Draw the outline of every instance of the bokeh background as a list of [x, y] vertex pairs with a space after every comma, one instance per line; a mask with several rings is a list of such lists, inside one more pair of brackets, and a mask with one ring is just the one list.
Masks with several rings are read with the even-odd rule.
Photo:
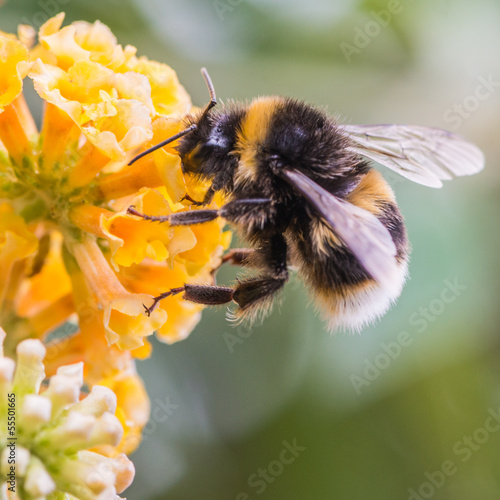
[[[313, 312], [300, 282], [292, 279], [281, 305], [263, 325], [250, 329], [230, 326], [222, 309], [205, 311], [202, 322], [187, 340], [170, 346], [155, 342], [153, 358], [138, 364], [152, 400], [152, 418], [145, 430], [144, 441], [133, 457], [137, 470], [136, 480], [127, 493], [129, 500], [313, 499], [386, 500], [430, 498], [460, 500], [500, 498], [500, 335], [499, 323], [500, 115], [500, 5], [497, 0], [369, 0], [365, 1], [333, 0], [4, 0], [0, 9], [0, 29], [13, 32], [19, 22], [39, 26], [53, 14], [65, 10], [68, 21], [99, 19], [113, 29], [121, 43], [137, 45], [139, 53], [172, 65], [197, 105], [207, 102], [207, 92], [198, 68], [208, 66], [220, 99], [246, 99], [265, 94], [284, 94], [305, 99], [350, 123], [409, 123], [449, 128], [475, 142], [486, 152], [487, 168], [477, 177], [457, 179], [439, 191], [416, 185], [387, 172], [405, 216], [412, 244], [411, 277], [397, 305], [377, 324], [358, 334], [329, 334]], [[219, 276], [228, 283], [235, 275], [229, 268]]]

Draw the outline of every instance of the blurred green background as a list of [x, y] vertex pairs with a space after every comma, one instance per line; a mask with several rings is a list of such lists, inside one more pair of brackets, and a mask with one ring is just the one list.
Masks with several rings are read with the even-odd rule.
[[[410, 123], [448, 128], [477, 143], [486, 152], [487, 168], [481, 175], [456, 180], [435, 191], [386, 173], [395, 190], [412, 239], [411, 277], [397, 305], [378, 323], [359, 334], [329, 334], [314, 314], [300, 282], [292, 279], [281, 305], [263, 325], [249, 329], [232, 327], [225, 319], [224, 309], [206, 311], [201, 323], [187, 340], [171, 346], [155, 343], [153, 358], [138, 365], [152, 400], [152, 418], [145, 430], [144, 442], [133, 456], [137, 471], [135, 482], [125, 495], [131, 500], [312, 499], [382, 500], [431, 498], [460, 500], [500, 498], [500, 427], [499, 236], [500, 78], [500, 5], [497, 0], [373, 0], [369, 1], [295, 0], [173, 0], [7, 0], [0, 9], [0, 29], [13, 31], [19, 22], [40, 26], [50, 15], [64, 9], [67, 21], [99, 19], [111, 27], [121, 43], [137, 45], [139, 53], [172, 65], [197, 105], [205, 104], [208, 96], [198, 68], [207, 65], [220, 98], [247, 99], [268, 93], [295, 96], [326, 108], [348, 123]], [[221, 282], [232, 280], [234, 269], [221, 272]]]

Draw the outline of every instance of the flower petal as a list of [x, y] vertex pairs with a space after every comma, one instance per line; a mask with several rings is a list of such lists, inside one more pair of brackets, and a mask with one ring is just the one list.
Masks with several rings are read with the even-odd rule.
[[94, 239], [86, 238], [84, 242], [73, 244], [72, 251], [80, 267], [84, 271], [86, 281], [90, 289], [95, 295], [103, 308], [104, 315], [103, 319], [106, 330], [106, 336], [109, 344], [116, 344], [121, 349], [133, 349], [143, 345], [143, 337], [150, 335], [166, 321], [166, 311], [158, 310], [153, 311], [150, 316], [145, 316], [143, 304], [151, 301], [152, 297], [145, 294], [135, 294], [128, 292], [118, 280]]
[[23, 84], [23, 80], [27, 73], [28, 68], [29, 54], [28, 49], [20, 42], [4, 34], [0, 34], [0, 113], [8, 105], [22, 92]]

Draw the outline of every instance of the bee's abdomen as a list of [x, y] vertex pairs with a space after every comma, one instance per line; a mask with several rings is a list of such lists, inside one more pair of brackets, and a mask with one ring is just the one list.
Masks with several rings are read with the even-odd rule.
[[313, 296], [313, 300], [321, 314], [326, 318], [331, 328], [346, 327], [350, 329], [359, 330], [366, 324], [371, 322], [384, 314], [400, 294], [407, 274], [407, 253], [405, 249], [398, 250], [390, 287], [383, 286], [371, 278], [359, 263], [352, 253], [341, 244], [336, 245], [328, 242], [321, 247], [315, 244], [306, 244], [295, 235], [290, 235], [287, 239], [291, 249], [292, 262], [297, 265], [302, 279], [306, 284]]
[[376, 170], [363, 178], [358, 187], [347, 199], [360, 207], [373, 213], [389, 230], [397, 250], [391, 284], [383, 286], [371, 278], [353, 255], [322, 220], [305, 210], [297, 217], [296, 222], [288, 231], [287, 238], [291, 251], [291, 260], [298, 267], [301, 277], [310, 290], [319, 309], [329, 322], [332, 328], [345, 327], [356, 330], [383, 315], [400, 294], [407, 275], [408, 245], [404, 223], [391, 191]]
[[394, 194], [391, 188], [380, 173], [376, 170], [370, 169], [362, 178], [360, 182], [356, 187], [346, 198], [347, 201], [375, 215], [389, 231], [396, 247], [397, 252], [396, 256], [399, 261], [406, 260], [408, 255], [408, 240], [403, 218], [401, 213], [397, 205]]
[[406, 229], [402, 216], [398, 207], [395, 203], [386, 202], [381, 204], [381, 208], [378, 217], [379, 219], [389, 231], [396, 247], [396, 257], [399, 262], [406, 261], [408, 260], [409, 246]]

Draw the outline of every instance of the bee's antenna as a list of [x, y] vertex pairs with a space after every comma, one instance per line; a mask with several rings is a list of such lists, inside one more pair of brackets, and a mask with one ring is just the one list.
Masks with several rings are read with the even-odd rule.
[[[196, 124], [192, 124], [191, 126], [184, 130], [167, 139], [156, 145], [144, 151], [135, 157], [130, 161], [128, 165], [131, 165], [141, 158], [187, 134], [196, 128], [198, 126]], [[211, 79], [205, 67], [201, 68], [201, 72], [207, 86], [209, 93], [210, 97], [210, 101], [206, 107], [203, 113], [201, 118], [207, 116], [210, 110], [217, 104], [217, 100], [215, 90]]]
[[131, 165], [135, 162], [141, 158], [162, 147], [189, 133], [197, 127], [196, 124], [192, 124], [191, 126], [174, 135], [150, 148], [141, 153], [133, 158], [127, 165]]
[[213, 107], [217, 104], [217, 100], [215, 90], [211, 79], [206, 68], [204, 66], [202, 69], [201, 67], [201, 72], [207, 86], [210, 96], [210, 101], [204, 111], [202, 116], [206, 116], [212, 107]]

